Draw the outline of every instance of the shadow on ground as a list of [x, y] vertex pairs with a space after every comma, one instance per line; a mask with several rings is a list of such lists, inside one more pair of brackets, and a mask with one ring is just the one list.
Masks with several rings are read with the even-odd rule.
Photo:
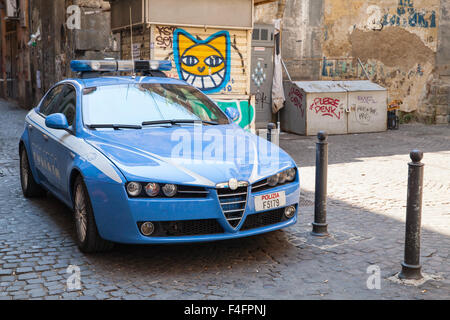
[[[387, 132], [341, 135], [333, 135], [328, 137], [329, 145], [329, 164], [346, 163], [358, 161], [363, 161], [359, 158], [366, 158], [399, 155], [408, 155], [412, 149], [419, 149], [425, 153], [432, 152], [450, 151], [450, 125], [436, 125], [432, 126], [416, 123], [412, 124], [401, 125], [399, 130], [388, 130]], [[299, 159], [299, 165], [303, 167], [311, 166], [315, 166], [315, 145], [318, 140], [316, 136], [301, 136], [287, 133], [283, 133], [280, 137], [280, 145], [283, 149], [288, 150], [295, 159]]]

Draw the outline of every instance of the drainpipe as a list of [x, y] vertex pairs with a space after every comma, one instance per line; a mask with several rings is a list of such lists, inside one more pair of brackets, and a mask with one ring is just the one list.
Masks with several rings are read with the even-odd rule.
[[[283, 20], [286, 3], [286, 0], [278, 0], [278, 7], [276, 17], [276, 19], [279, 19], [280, 21], [279, 38], [279, 42], [280, 50], [281, 52], [282, 34], [282, 22]], [[278, 110], [277, 115], [277, 120], [278, 128], [278, 132], [280, 132], [280, 113]], [[283, 64], [284, 64], [282, 60], [281, 60]]]

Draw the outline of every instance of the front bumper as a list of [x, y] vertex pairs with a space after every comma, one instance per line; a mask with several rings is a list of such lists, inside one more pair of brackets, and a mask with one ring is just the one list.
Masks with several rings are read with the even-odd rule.
[[[298, 206], [300, 191], [299, 183], [295, 182], [264, 191], [252, 193], [250, 187], [248, 188], [247, 201], [244, 214], [240, 223], [236, 227], [232, 227], [225, 217], [215, 189], [208, 189], [209, 193], [206, 198], [188, 199], [158, 199], [128, 198], [124, 186], [119, 184], [104, 185], [94, 181], [87, 181], [86, 185], [90, 195], [98, 230], [103, 238], [114, 242], [134, 244], [171, 243], [203, 242], [246, 237], [273, 231], [291, 226], [297, 222]], [[260, 212], [255, 212], [255, 196], [276, 192], [284, 191], [286, 196], [286, 204], [281, 208]], [[139, 225], [147, 220], [155, 224], [155, 233], [151, 236], [144, 236], [139, 229]], [[296, 213], [293, 218], [287, 219], [284, 215], [284, 208], [290, 206], [296, 206]]]

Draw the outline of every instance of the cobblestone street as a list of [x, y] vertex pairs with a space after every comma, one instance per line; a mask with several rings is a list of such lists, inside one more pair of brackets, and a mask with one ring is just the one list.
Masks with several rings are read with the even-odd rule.
[[[450, 299], [450, 127], [446, 125], [427, 126], [420, 124], [401, 125], [400, 130], [381, 133], [338, 136], [329, 136], [328, 201], [328, 218], [330, 238], [317, 239], [310, 236], [314, 208], [315, 146], [316, 138], [282, 134], [281, 145], [296, 161], [300, 168], [302, 190], [299, 224], [284, 230], [246, 239], [189, 245], [151, 246], [117, 245], [111, 253], [83, 255], [76, 246], [71, 211], [52, 196], [37, 200], [25, 199], [22, 195], [19, 177], [18, 143], [27, 111], [0, 99], [0, 299], [283, 299]], [[425, 166], [423, 203], [421, 260], [423, 273], [434, 277], [420, 286], [407, 286], [388, 279], [400, 271], [403, 259], [409, 151], [416, 147], [424, 152], [423, 162]], [[81, 290], [69, 291], [66, 283], [71, 274], [67, 272], [68, 265], [77, 265], [81, 271]], [[366, 270], [374, 264], [381, 269], [381, 288], [370, 290], [366, 284], [370, 275]]]

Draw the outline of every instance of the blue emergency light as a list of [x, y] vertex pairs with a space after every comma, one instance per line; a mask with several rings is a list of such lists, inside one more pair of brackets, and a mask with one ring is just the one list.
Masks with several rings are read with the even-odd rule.
[[172, 69], [172, 65], [171, 61], [165, 60], [137, 60], [133, 61], [129, 60], [108, 60], [72, 60], [70, 64], [72, 71], [84, 73], [85, 72], [134, 72], [138, 73], [140, 72], [144, 73], [154, 71], [169, 71]]

